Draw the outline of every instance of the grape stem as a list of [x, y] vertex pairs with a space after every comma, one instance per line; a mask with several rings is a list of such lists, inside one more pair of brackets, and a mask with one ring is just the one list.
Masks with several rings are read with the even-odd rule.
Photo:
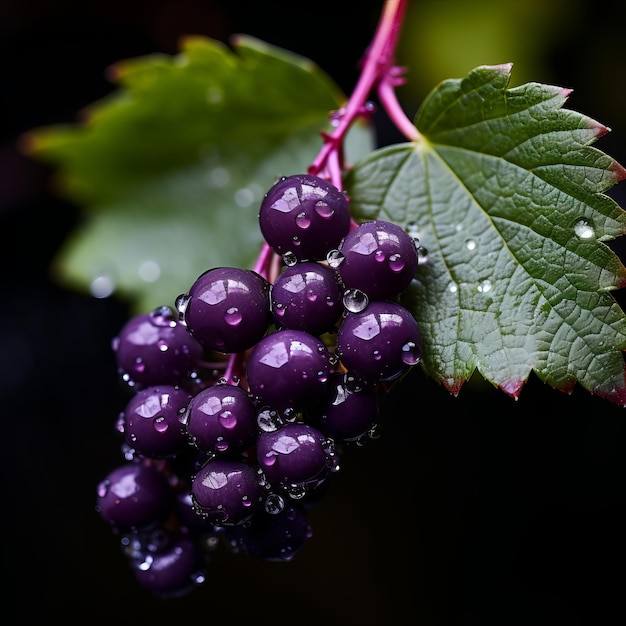
[[308, 173], [328, 178], [337, 188], [342, 189], [343, 145], [347, 132], [358, 118], [371, 113], [372, 107], [368, 103], [368, 98], [372, 92], [376, 92], [380, 102], [394, 124], [410, 141], [417, 141], [420, 137], [418, 130], [405, 114], [396, 97], [395, 88], [404, 83], [404, 68], [395, 65], [394, 60], [396, 47], [408, 0], [386, 0], [373, 40], [363, 56], [359, 79], [345, 106], [333, 116], [334, 130], [330, 133], [322, 133], [324, 143], [319, 153], [308, 168]]
[[[317, 155], [308, 168], [308, 173], [327, 179], [339, 189], [343, 189], [342, 175], [345, 169], [344, 141], [348, 132], [357, 119], [371, 116], [375, 106], [368, 99], [374, 93], [396, 127], [409, 141], [419, 141], [422, 136], [405, 113], [397, 99], [396, 88], [404, 83], [405, 68], [395, 65], [395, 52], [408, 0], [386, 0], [372, 40], [361, 61], [359, 80], [344, 106], [331, 114], [332, 132], [322, 132], [323, 144]], [[281, 269], [282, 260], [265, 242], [254, 266], [254, 270], [272, 284]], [[231, 355], [224, 377], [231, 382], [238, 380], [244, 383], [245, 353]]]

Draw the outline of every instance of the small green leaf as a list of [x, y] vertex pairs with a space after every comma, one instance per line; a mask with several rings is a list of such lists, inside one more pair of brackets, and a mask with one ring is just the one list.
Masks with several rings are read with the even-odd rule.
[[[80, 291], [96, 290], [99, 284], [114, 285], [116, 295], [125, 297], [138, 312], [173, 303], [205, 269], [220, 265], [252, 267], [263, 243], [258, 224], [258, 207], [263, 195], [279, 176], [305, 171], [321, 146], [321, 132], [330, 130], [329, 113], [346, 102], [336, 85], [310, 61], [250, 37], [235, 38], [232, 50], [220, 42], [200, 37], [188, 38], [177, 56], [157, 54], [119, 62], [112, 69], [111, 77], [119, 87], [111, 96], [88, 107], [80, 123], [36, 129], [26, 137], [32, 155], [55, 165], [59, 192], [82, 208], [85, 219], [60, 250], [54, 268], [61, 282]], [[360, 123], [351, 130], [348, 150], [352, 160], [373, 148], [372, 129]]]
[[423, 369], [455, 395], [475, 371], [516, 399], [532, 372], [555, 388], [570, 393], [577, 381], [588, 391], [622, 405], [626, 404], [623, 351], [626, 347], [626, 318], [610, 291], [626, 286], [626, 269], [606, 243], [626, 233], [626, 213], [603, 192], [626, 177], [626, 169], [591, 145], [609, 129], [582, 114], [562, 108], [570, 92], [564, 88], [532, 83], [508, 90], [511, 65], [477, 67], [465, 79], [445, 81], [430, 93], [417, 114], [416, 125], [423, 139], [378, 150], [356, 164], [346, 183], [354, 217], [360, 221], [379, 218], [399, 223], [416, 235], [427, 256], [410, 288], [403, 295], [403, 303], [412, 310], [423, 331], [424, 348]]

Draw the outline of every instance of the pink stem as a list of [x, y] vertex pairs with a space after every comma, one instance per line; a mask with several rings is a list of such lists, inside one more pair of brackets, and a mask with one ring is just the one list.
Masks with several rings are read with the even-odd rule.
[[[392, 120], [403, 134], [410, 140], [416, 140], [420, 136], [417, 130], [404, 113], [396, 98], [395, 87], [402, 83], [401, 69], [394, 65], [394, 55], [408, 0], [386, 0], [373, 40], [365, 54], [359, 79], [345, 106], [335, 116], [336, 125], [331, 133], [323, 133], [323, 145], [308, 169], [308, 173], [325, 177], [339, 189], [343, 189], [342, 177], [343, 161], [343, 148], [345, 136], [357, 118], [370, 114], [372, 109], [368, 104], [368, 98], [373, 91], [377, 90], [380, 101]], [[254, 270], [272, 283], [280, 270], [281, 259], [265, 242], [254, 266]], [[224, 377], [233, 384], [238, 384], [244, 381], [245, 365], [245, 353], [230, 355]]]

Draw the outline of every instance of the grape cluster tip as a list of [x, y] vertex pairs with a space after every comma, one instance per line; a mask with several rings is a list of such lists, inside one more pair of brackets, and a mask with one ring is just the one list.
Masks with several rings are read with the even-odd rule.
[[130, 318], [112, 341], [120, 378], [129, 391], [129, 399], [115, 423], [123, 459], [97, 486], [96, 510], [115, 534], [139, 585], [156, 596], [171, 597], [188, 593], [208, 579], [211, 554], [219, 546], [266, 561], [290, 561], [313, 535], [307, 513], [322, 500], [323, 490], [340, 467], [341, 447], [362, 444], [377, 435], [381, 420], [380, 393], [390, 381], [397, 381], [421, 360], [421, 333], [416, 319], [398, 300], [415, 276], [418, 265], [418, 243], [400, 225], [382, 220], [353, 223], [347, 195], [324, 179], [307, 173], [281, 177], [262, 198], [258, 215], [260, 230], [271, 253], [254, 269], [223, 266], [207, 270], [171, 304]]

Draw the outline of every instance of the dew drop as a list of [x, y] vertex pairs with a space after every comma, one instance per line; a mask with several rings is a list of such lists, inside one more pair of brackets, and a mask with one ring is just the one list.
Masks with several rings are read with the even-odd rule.
[[240, 324], [243, 318], [242, 314], [237, 307], [229, 307], [224, 314], [224, 318], [227, 324], [231, 326], [236, 326]]
[[237, 423], [237, 419], [235, 414], [231, 411], [226, 410], [219, 414], [219, 420], [220, 422], [226, 429], [231, 430], [236, 427]]
[[290, 251], [286, 252], [282, 255], [283, 262], [286, 264], [285, 265], [290, 267], [295, 265], [297, 262], [297, 258], [296, 256], [293, 252]]
[[179, 319], [181, 323], [185, 326], [187, 325], [186, 320], [186, 312], [192, 298], [192, 296], [188, 294], [180, 294], [175, 300], [175, 307], [178, 313]]
[[285, 505], [285, 501], [279, 494], [273, 493], [267, 496], [264, 507], [266, 512], [273, 515], [277, 514], [283, 511]]
[[581, 219], [577, 221], [574, 227], [574, 231], [577, 236], [581, 239], [589, 239], [595, 236], [595, 231], [592, 225], [587, 219]]
[[479, 284], [477, 288], [480, 293], [486, 293], [490, 291], [492, 287], [492, 284], [490, 280], [486, 279]]
[[321, 217], [325, 219], [330, 219], [334, 213], [334, 209], [325, 202], [320, 201], [315, 205], [314, 209], [317, 214]]
[[400, 254], [392, 254], [389, 258], [389, 266], [391, 270], [395, 272], [399, 272], [403, 270], [405, 266], [404, 260]]
[[421, 354], [419, 349], [415, 342], [408, 342], [402, 346], [402, 353], [401, 357], [403, 362], [409, 366], [413, 366], [419, 363], [421, 359]]
[[341, 265], [345, 258], [345, 256], [340, 250], [335, 249], [330, 251], [329, 251], [327, 255], [326, 260], [329, 266], [334, 269], [338, 268]]
[[158, 417], [154, 420], [154, 428], [157, 432], [162, 433], [166, 432], [168, 429], [168, 423], [166, 419], [162, 416]]
[[374, 256], [375, 260], [378, 262], [382, 262], [386, 259], [385, 254], [381, 249], [375, 251]]
[[472, 239], [468, 239], [465, 243], [467, 250], [472, 251], [477, 247], [476, 241]]
[[453, 283], [450, 283], [448, 287], [448, 291], [451, 293], [457, 293], [458, 289], [458, 288], [457, 284]]
[[169, 346], [167, 342], [163, 340], [159, 340], [157, 343], [158, 350], [161, 352], [166, 352], [169, 348]]
[[354, 288], [346, 290], [343, 296], [343, 305], [349, 312], [358, 313], [364, 310], [369, 303], [369, 297], [362, 291]]
[[299, 212], [295, 219], [296, 225], [300, 228], [304, 230], [309, 228], [311, 224], [311, 219], [307, 216], [305, 212]]
[[316, 301], [318, 296], [317, 295], [313, 290], [309, 290], [306, 295], [308, 301], [313, 302], [315, 302]]

